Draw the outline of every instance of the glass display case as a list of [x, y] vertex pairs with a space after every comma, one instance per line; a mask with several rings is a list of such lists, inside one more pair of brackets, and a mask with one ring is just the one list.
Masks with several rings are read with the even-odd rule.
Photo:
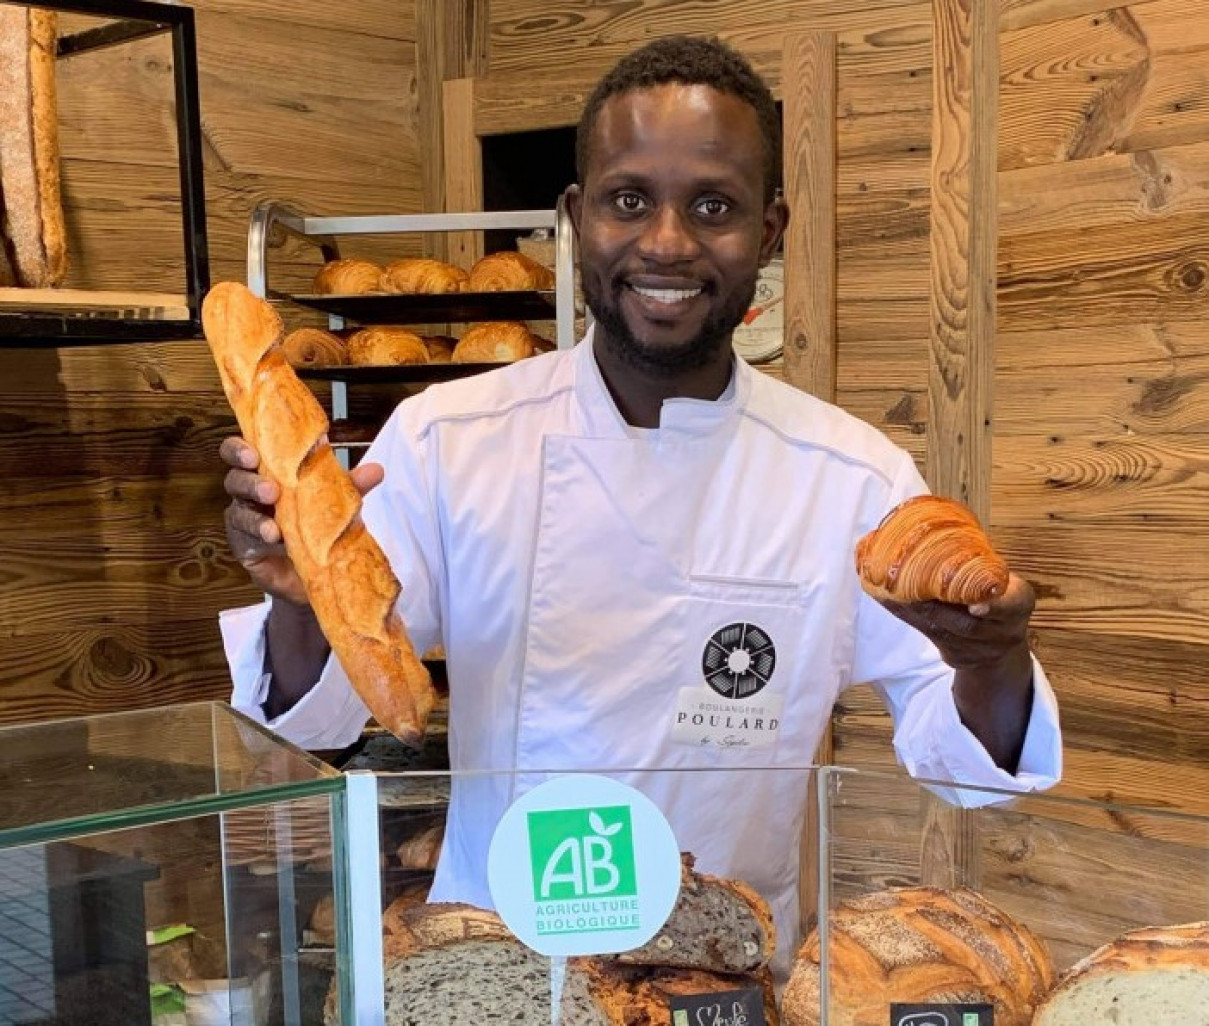
[[323, 895], [344, 906], [344, 777], [220, 703], [200, 703], [0, 729], [0, 984], [0, 1022], [8, 1024], [84, 1024], [319, 1023], [330, 982], [336, 980], [328, 1022], [351, 1022], [343, 949], [333, 942], [322, 959], [303, 953], [304, 927]]
[[[349, 772], [350, 881], [355, 1021], [363, 1024], [509, 1021], [589, 1026], [616, 1022], [814, 1026], [1049, 1026], [1202, 1021], [1209, 984], [1209, 821], [1191, 815], [1041, 794], [1019, 794], [914, 780], [901, 773], [755, 765], [742, 769], [529, 773]], [[670, 831], [672, 856], [689, 852], [671, 908], [651, 912], [649, 936], [609, 935], [621, 920], [648, 916], [642, 900], [659, 887], [641, 865], [665, 844], [641, 814], [643, 805], [655, 807]], [[1090, 965], [1097, 989], [1080, 991], [1080, 965]], [[751, 908], [762, 908], [777, 930], [771, 936]], [[1112, 975], [1132, 958], [1136, 980]], [[619, 797], [598, 791], [599, 781], [625, 789]], [[1087, 958], [1112, 941], [1111, 954]]]

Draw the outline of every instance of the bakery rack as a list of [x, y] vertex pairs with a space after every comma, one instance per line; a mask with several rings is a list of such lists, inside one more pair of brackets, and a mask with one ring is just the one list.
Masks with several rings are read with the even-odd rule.
[[[574, 255], [572, 225], [562, 199], [554, 209], [522, 211], [387, 215], [311, 216], [274, 200], [257, 205], [250, 218], [247, 257], [247, 283], [251, 292], [276, 303], [291, 303], [327, 314], [329, 330], [341, 330], [347, 325], [459, 323], [486, 320], [555, 320], [558, 349], [570, 349], [575, 341]], [[378, 294], [341, 296], [281, 292], [272, 288], [269, 277], [270, 241], [287, 232], [313, 247], [321, 262], [340, 258], [340, 236], [466, 232], [467, 231], [552, 229], [555, 246], [555, 289], [542, 291], [405, 295]], [[417, 366], [303, 368], [300, 377], [331, 382], [331, 417], [338, 422], [348, 417], [347, 385], [355, 383], [398, 383], [425, 384], [471, 375], [498, 366], [494, 364], [434, 364]]]
[[0, 2], [110, 19], [97, 27], [61, 37], [56, 52], [61, 59], [167, 32], [171, 33], [184, 269], [184, 294], [171, 294], [53, 289], [0, 288], [0, 345], [51, 346], [201, 337], [200, 303], [209, 287], [209, 274], [195, 20], [192, 8], [181, 4], [139, 0], [4, 0]]

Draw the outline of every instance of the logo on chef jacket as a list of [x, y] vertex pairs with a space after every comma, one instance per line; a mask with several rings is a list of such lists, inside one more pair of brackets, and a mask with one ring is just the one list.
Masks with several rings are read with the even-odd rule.
[[522, 796], [506, 812], [494, 834], [488, 856], [488, 882], [497, 911], [514, 934], [541, 954], [561, 956], [614, 953], [643, 945], [664, 925], [679, 892], [680, 856], [675, 837], [659, 809], [641, 793], [608, 778], [594, 775], [572, 775], [547, 781]]
[[747, 699], [759, 692], [769, 683], [776, 666], [776, 651], [772, 640], [765, 630], [756, 625], [747, 623], [734, 623], [717, 630], [706, 644], [702, 659], [702, 671], [706, 682], [712, 690], [723, 697], [731, 699]]

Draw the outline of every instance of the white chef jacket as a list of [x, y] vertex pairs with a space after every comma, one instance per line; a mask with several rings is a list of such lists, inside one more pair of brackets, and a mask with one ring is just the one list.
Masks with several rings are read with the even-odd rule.
[[[1021, 790], [1050, 786], [1061, 773], [1061, 747], [1055, 698], [1039, 665], [1034, 667], [1034, 706], [1017, 775], [1001, 771], [960, 721], [951, 692], [953, 674], [928, 640], [863, 594], [853, 568], [854, 545], [896, 502], [926, 489], [910, 457], [868, 424], [736, 361], [731, 385], [720, 400], [668, 399], [657, 430], [635, 431], [623, 421], [601, 377], [590, 337], [574, 349], [540, 356], [473, 379], [437, 385], [400, 404], [364, 458], [384, 465], [386, 480], [365, 499], [364, 518], [403, 582], [400, 610], [417, 650], [443, 643], [451, 687], [449, 747], [454, 770], [634, 770], [618, 777], [646, 792], [667, 815], [682, 849], [695, 852], [701, 870], [746, 879], [772, 902], [786, 958], [796, 939], [798, 848], [809, 777], [799, 770], [812, 760], [838, 694], [853, 682], [875, 683], [894, 715], [898, 758], [914, 776]], [[708, 691], [710, 644], [734, 636], [734, 625], [757, 628], [762, 675], [745, 677], [778, 714], [775, 733], [752, 745], [701, 744], [676, 725], [685, 696], [713, 695], [720, 716], [736, 698]], [[492, 906], [486, 883], [486, 854], [495, 824], [512, 799], [541, 777], [530, 774], [456, 778], [432, 899]], [[354, 742], [369, 715], [333, 658], [313, 691], [270, 726], [302, 746], [327, 749]], [[233, 705], [263, 721], [263, 628], [269, 603], [224, 613], [221, 623], [235, 682]]]

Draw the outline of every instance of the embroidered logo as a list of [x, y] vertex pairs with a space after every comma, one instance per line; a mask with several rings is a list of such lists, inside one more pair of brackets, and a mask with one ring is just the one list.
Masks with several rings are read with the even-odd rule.
[[713, 691], [726, 698], [745, 699], [759, 692], [769, 683], [775, 669], [776, 659], [775, 646], [766, 631], [758, 626], [746, 623], [735, 623], [725, 626], [714, 633], [705, 646], [702, 661], [702, 670], [705, 681]]

